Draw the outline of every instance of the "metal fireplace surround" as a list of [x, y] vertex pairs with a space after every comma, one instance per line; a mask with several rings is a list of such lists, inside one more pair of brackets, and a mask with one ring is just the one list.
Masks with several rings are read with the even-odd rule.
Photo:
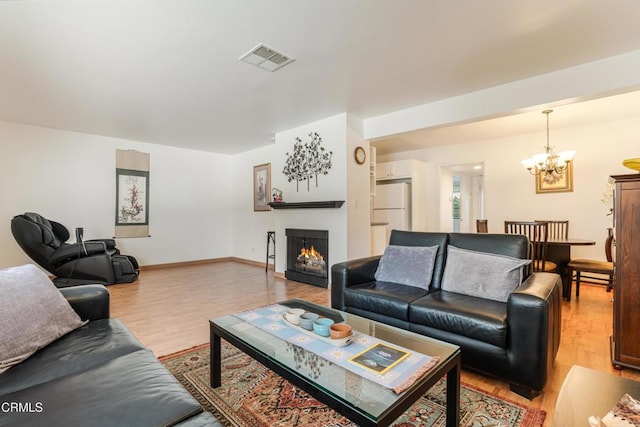
[[329, 264], [328, 243], [328, 230], [298, 229], [286, 229], [285, 232], [287, 243], [287, 268], [284, 275], [288, 279], [321, 287], [328, 288], [328, 268]]

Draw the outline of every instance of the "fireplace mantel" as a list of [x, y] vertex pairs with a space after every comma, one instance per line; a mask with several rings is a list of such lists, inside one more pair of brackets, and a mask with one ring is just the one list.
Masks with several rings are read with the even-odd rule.
[[326, 208], [339, 208], [343, 205], [344, 201], [312, 201], [310, 202], [271, 202], [267, 204], [274, 209], [303, 209]]

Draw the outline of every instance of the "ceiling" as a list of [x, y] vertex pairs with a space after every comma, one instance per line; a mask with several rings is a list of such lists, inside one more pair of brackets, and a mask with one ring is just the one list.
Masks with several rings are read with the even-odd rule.
[[[479, 90], [640, 49], [640, 3], [636, 0], [530, 0], [524, 1], [502, 0], [347, 0], [50, 0], [14, 1], [0, 1], [0, 120], [229, 154], [237, 153], [270, 144], [275, 133], [347, 111], [363, 119]], [[539, 113], [513, 115], [500, 122], [488, 121], [400, 136], [396, 144], [437, 144], [464, 140], [469, 131], [490, 137], [529, 127], [534, 131], [542, 126]], [[239, 57], [261, 42], [296, 60], [273, 73], [239, 61]]]
[[[546, 126], [546, 117], [542, 114], [543, 108], [532, 111], [491, 119], [462, 124], [419, 130], [396, 135], [370, 142], [377, 148], [377, 155], [408, 151], [438, 146], [463, 143], [472, 141], [477, 142], [531, 133], [545, 132]], [[592, 123], [609, 121], [640, 116], [640, 91], [636, 91], [618, 95], [553, 107], [549, 118], [551, 133], [555, 129], [584, 125]], [[545, 141], [542, 140], [539, 147], [531, 147], [541, 152]]]

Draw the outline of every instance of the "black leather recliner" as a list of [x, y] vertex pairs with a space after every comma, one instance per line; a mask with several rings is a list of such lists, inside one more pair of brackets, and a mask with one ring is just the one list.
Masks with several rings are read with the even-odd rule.
[[102, 284], [127, 283], [135, 281], [139, 274], [138, 263], [134, 257], [122, 255], [116, 247], [113, 239], [88, 240], [71, 244], [65, 242], [71, 237], [66, 227], [57, 222], [49, 220], [36, 213], [28, 213], [14, 217], [11, 222], [12, 234], [22, 249], [38, 264], [56, 277], [53, 281], [58, 288], [86, 284]]

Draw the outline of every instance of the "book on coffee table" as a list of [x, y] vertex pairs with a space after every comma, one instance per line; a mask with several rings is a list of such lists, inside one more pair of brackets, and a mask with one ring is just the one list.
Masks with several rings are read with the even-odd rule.
[[383, 343], [379, 343], [370, 347], [349, 359], [349, 361], [362, 367], [382, 375], [405, 358], [409, 356], [409, 352], [393, 347]]

